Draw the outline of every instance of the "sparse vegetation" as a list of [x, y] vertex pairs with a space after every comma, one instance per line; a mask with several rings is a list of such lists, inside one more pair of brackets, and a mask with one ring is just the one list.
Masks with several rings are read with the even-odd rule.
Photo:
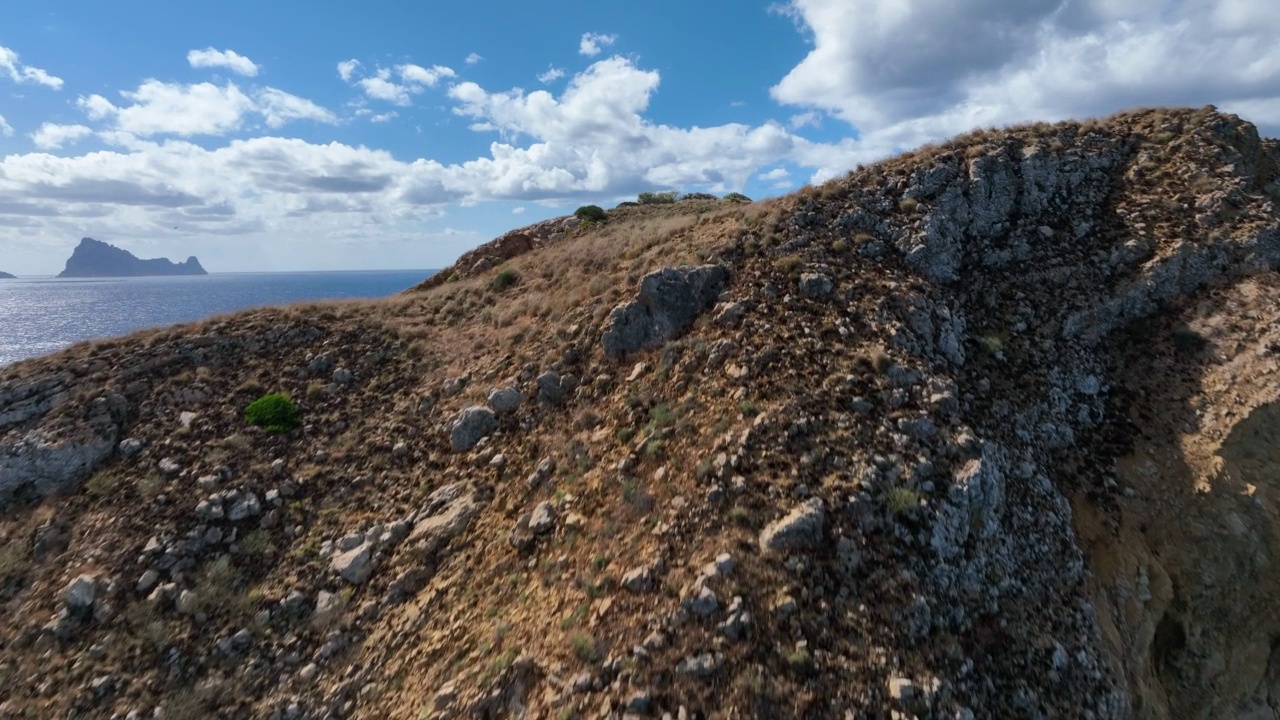
[[576, 632], [571, 638], [571, 646], [576, 657], [582, 662], [586, 664], [594, 664], [599, 660], [596, 639], [589, 634], [584, 632]]
[[586, 222], [605, 222], [608, 218], [607, 213], [604, 209], [596, 205], [585, 205], [576, 209], [572, 215]]
[[8, 586], [21, 580], [31, 568], [31, 553], [27, 544], [17, 540], [10, 540], [0, 545], [0, 597], [5, 597]]
[[272, 393], [259, 398], [250, 404], [245, 411], [245, 424], [261, 427], [269, 433], [276, 434], [282, 434], [290, 432], [300, 425], [299, 415], [296, 407], [288, 396], [282, 393]]
[[664, 191], [662, 192], [643, 192], [639, 194], [637, 200], [640, 205], [669, 204], [675, 203], [678, 195], [676, 191]]
[[496, 274], [490, 284], [490, 288], [495, 292], [499, 292], [515, 285], [518, 284], [520, 277], [517, 271], [509, 267], [504, 267]]
[[723, 196], [723, 200], [735, 203], [749, 203], [753, 202], [749, 197], [741, 193], [735, 192], [731, 192]]
[[918, 492], [910, 488], [902, 486], [896, 486], [885, 492], [885, 503], [890, 512], [895, 515], [899, 515], [919, 507], [920, 497]]
[[89, 495], [96, 498], [106, 497], [114, 493], [124, 481], [124, 477], [120, 473], [110, 470], [104, 470], [96, 473], [86, 481], [84, 486]]

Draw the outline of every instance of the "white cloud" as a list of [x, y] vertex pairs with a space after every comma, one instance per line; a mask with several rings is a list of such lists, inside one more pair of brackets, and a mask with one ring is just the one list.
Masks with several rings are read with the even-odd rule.
[[342, 61], [337, 64], [337, 70], [340, 77], [344, 82], [349, 82], [356, 70], [360, 68], [361, 64], [357, 59], [351, 59]]
[[480, 55], [478, 53], [472, 52], [465, 59], [465, 64], [470, 65], [474, 65], [482, 61], [484, 58]]
[[538, 75], [537, 78], [542, 84], [548, 84], [564, 77], [566, 73], [563, 69], [555, 67], [550, 67], [547, 71]]
[[523, 206], [519, 206], [512, 209], [512, 214], [517, 215], [521, 215], [526, 212], [527, 208]]
[[447, 67], [436, 65], [429, 69], [413, 64], [398, 65], [396, 70], [404, 82], [410, 85], [416, 85], [428, 87], [435, 87], [442, 78], [452, 78], [457, 75], [453, 70]]
[[223, 68], [244, 76], [252, 77], [257, 75], [260, 68], [248, 58], [230, 50], [220, 51], [210, 47], [200, 50], [192, 50], [188, 52], [187, 57], [190, 66], [194, 68]]
[[12, 136], [14, 133], [12, 126], [8, 124], [4, 117], [0, 115], [0, 136]]
[[589, 57], [594, 57], [602, 52], [603, 47], [610, 46], [616, 42], [617, 38], [617, 34], [606, 34], [592, 33], [588, 32], [583, 34], [580, 40], [579, 54]]
[[93, 134], [92, 128], [82, 125], [68, 125], [45, 122], [36, 132], [31, 134], [31, 138], [36, 146], [42, 149], [57, 149], [69, 144], [73, 144], [78, 141]]
[[1133, 0], [1129, 2], [1038, 0], [791, 0], [786, 8], [812, 37], [813, 49], [771, 91], [778, 102], [830, 112], [859, 129], [859, 156], [874, 157], [981, 126], [1104, 115], [1130, 106], [1218, 104], [1257, 111], [1249, 118], [1267, 130], [1280, 127], [1280, 30], [1280, 6], [1269, 0]]
[[757, 176], [762, 180], [784, 180], [789, 179], [790, 175], [789, 171], [784, 168], [776, 168], [759, 175]]
[[809, 111], [792, 116], [787, 124], [793, 129], [799, 129], [807, 126], [818, 127], [821, 125], [821, 113], [814, 111]]
[[184, 136], [207, 135], [225, 135], [241, 129], [251, 114], [260, 115], [267, 126], [276, 129], [293, 120], [310, 120], [331, 124], [337, 123], [337, 117], [330, 111], [317, 105], [311, 101], [271, 87], [256, 90], [252, 97], [231, 82], [221, 86], [210, 83], [189, 84], [169, 83], [151, 79], [146, 81], [135, 91], [123, 91], [119, 94], [132, 104], [117, 106], [99, 94], [79, 98], [78, 104], [90, 120], [112, 120], [111, 130], [124, 134], [116, 141], [128, 144], [128, 136], [143, 138], [163, 134]]
[[[378, 68], [373, 75], [354, 80], [354, 84], [360, 87], [369, 98], [390, 102], [397, 105], [406, 106], [412, 104], [412, 95], [420, 94], [427, 88], [436, 87], [442, 79], [457, 77], [455, 71], [448, 67], [437, 65], [427, 68], [413, 64], [402, 64], [393, 68]], [[350, 60], [339, 64], [339, 74], [346, 82], [351, 82], [360, 66], [358, 61]]]
[[36, 83], [56, 90], [61, 89], [64, 83], [62, 79], [52, 75], [41, 68], [20, 64], [18, 53], [4, 46], [0, 46], [0, 74], [7, 75], [14, 83]]
[[335, 114], [307, 99], [273, 88], [265, 88], [256, 94], [258, 112], [262, 114], [267, 125], [272, 128], [278, 128], [292, 120], [309, 120], [329, 124], [335, 124], [339, 121]]
[[387, 111], [389, 112], [374, 114], [370, 116], [369, 121], [375, 123], [384, 123], [398, 117], [398, 113], [395, 111]]
[[152, 79], [143, 82], [136, 91], [123, 91], [119, 94], [132, 103], [120, 108], [98, 95], [80, 99], [80, 103], [91, 119], [113, 118], [115, 129], [137, 136], [143, 137], [164, 133], [180, 135], [221, 135], [239, 128], [245, 115], [255, 108], [253, 101], [233, 84], [218, 86], [207, 82], [189, 85], [162, 82]]

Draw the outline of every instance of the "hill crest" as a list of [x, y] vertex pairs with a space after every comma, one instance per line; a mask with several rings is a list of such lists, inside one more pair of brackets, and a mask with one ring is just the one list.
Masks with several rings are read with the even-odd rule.
[[[782, 198], [742, 206], [709, 202], [611, 210], [605, 223], [568, 227], [518, 253], [514, 242], [443, 272], [440, 283], [384, 301], [264, 309], [93, 344], [0, 370], [0, 536], [6, 543], [0, 586], [11, 611], [0, 661], [13, 692], [0, 711], [42, 716], [72, 712], [284, 717], [794, 717], [1211, 716], [1269, 706], [1278, 568], [1264, 539], [1276, 533], [1269, 418], [1280, 396], [1273, 348], [1280, 348], [1280, 225], [1277, 145], [1237, 118], [1208, 109], [1128, 112], [1099, 122], [1028, 126], [965, 136]], [[277, 389], [297, 401], [303, 426], [284, 436], [244, 427], [243, 406]]]

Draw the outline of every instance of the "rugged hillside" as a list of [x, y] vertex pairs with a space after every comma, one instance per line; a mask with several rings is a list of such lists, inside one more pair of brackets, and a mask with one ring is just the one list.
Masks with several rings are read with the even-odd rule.
[[[4, 602], [0, 717], [531, 718], [1019, 717], [1268, 718], [1279, 712], [1280, 486], [1274, 433], [1280, 362], [1280, 155], [1250, 124], [1209, 109], [1140, 111], [1103, 120], [975, 133], [777, 200], [743, 206], [704, 201], [613, 210], [608, 223], [528, 230], [525, 241], [480, 251], [438, 283], [383, 302], [263, 310], [77, 348], [0, 370], [0, 589]], [[297, 399], [303, 427], [269, 436], [243, 423], [247, 403], [276, 389]]]

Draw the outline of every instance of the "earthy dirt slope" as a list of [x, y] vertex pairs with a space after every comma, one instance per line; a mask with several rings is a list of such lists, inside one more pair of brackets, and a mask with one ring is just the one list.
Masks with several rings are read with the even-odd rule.
[[[1273, 648], [1278, 476], [1272, 442], [1280, 308], [1280, 174], [1276, 146], [1238, 118], [1206, 110], [1144, 110], [1099, 121], [984, 131], [882, 163], [786, 198], [743, 206], [704, 201], [614, 211], [606, 224], [555, 223], [512, 233], [422, 288], [387, 301], [263, 310], [77, 348], [0, 370], [0, 653], [1, 717], [327, 718], [862, 717], [1275, 718], [1280, 698]], [[276, 437], [243, 425], [244, 406], [275, 389], [298, 401], [303, 427]]]

